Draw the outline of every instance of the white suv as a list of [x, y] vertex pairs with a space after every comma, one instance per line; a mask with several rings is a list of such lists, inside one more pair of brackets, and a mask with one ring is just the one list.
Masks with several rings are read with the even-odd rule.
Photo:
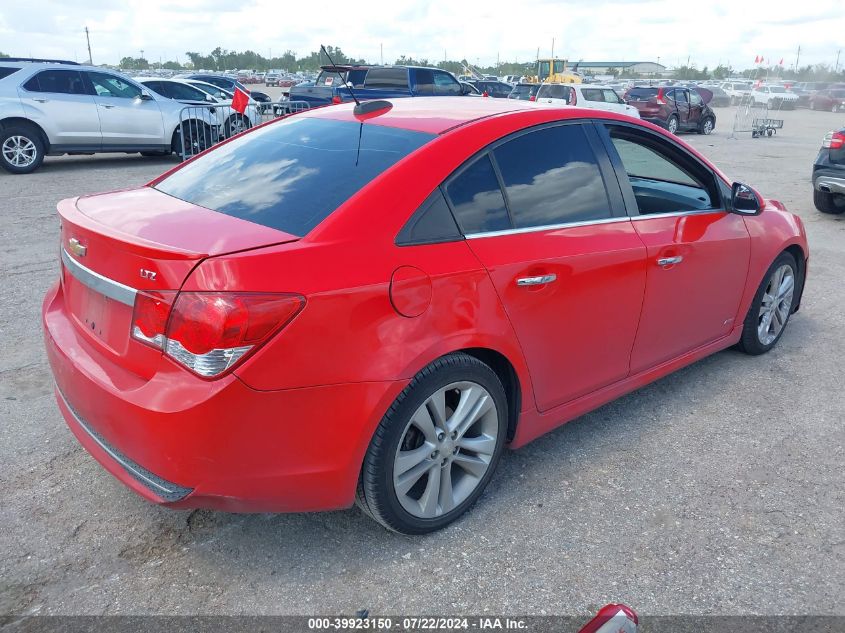
[[40, 167], [45, 155], [90, 154], [103, 152], [140, 153], [144, 155], [163, 155], [182, 152], [181, 129], [191, 129], [192, 152], [203, 149], [216, 141], [220, 136], [219, 121], [206, 110], [197, 109], [190, 121], [183, 121], [183, 104], [155, 94], [122, 74], [107, 69], [64, 62], [12, 58], [0, 60], [0, 166], [12, 173], [29, 173]]
[[786, 87], [777, 85], [768, 85], [754, 88], [751, 93], [751, 98], [752, 104], [765, 104], [771, 109], [794, 109], [797, 105], [799, 97], [797, 94], [788, 91]]
[[640, 118], [639, 111], [633, 106], [627, 105], [610, 86], [590, 84], [542, 84], [538, 91], [534, 101], [540, 104], [548, 104], [558, 106], [566, 105], [592, 109], [606, 110], [628, 115], [634, 118]]

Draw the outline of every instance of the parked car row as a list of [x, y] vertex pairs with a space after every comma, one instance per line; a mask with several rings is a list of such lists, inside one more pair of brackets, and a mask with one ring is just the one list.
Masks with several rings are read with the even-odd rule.
[[45, 63], [8, 57], [0, 62], [0, 165], [11, 173], [29, 173], [38, 168], [47, 154], [91, 154], [103, 152], [140, 153], [147, 155], [181, 154], [184, 150], [182, 142], [183, 130], [191, 130], [192, 153], [204, 149], [224, 135], [224, 125], [209, 108], [196, 108], [187, 119], [183, 118], [184, 103], [158, 93], [119, 73], [94, 66], [84, 66], [71, 62]]

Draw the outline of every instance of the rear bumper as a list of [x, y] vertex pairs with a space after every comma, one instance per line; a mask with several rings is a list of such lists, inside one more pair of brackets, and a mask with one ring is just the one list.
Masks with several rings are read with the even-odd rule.
[[151, 380], [144, 380], [104, 358], [78, 331], [65, 314], [62, 288], [57, 284], [47, 293], [43, 308], [44, 343], [55, 379], [58, 406], [72, 432], [82, 444], [110, 473], [148, 501], [180, 508], [209, 508], [241, 512], [278, 512], [323, 510], [349, 507], [353, 502], [360, 466], [372, 434], [382, 414], [408, 381], [355, 383], [276, 391], [256, 391], [231, 375], [216, 381], [203, 381], [163, 357]]
[[828, 193], [845, 194], [845, 169], [834, 170], [830, 169], [816, 169], [813, 174], [813, 186], [815, 190]]
[[663, 128], [666, 129], [668, 126], [668, 121], [661, 118], [655, 117], [651, 117], [645, 116], [640, 112], [641, 119], [648, 122]]

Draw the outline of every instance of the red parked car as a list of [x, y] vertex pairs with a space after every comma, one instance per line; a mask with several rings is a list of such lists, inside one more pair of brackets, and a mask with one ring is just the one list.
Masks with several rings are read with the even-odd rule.
[[845, 112], [845, 88], [834, 88], [836, 89], [821, 90], [815, 93], [810, 97], [809, 102], [810, 109], [817, 110], [824, 110], [832, 112]]
[[642, 119], [667, 129], [670, 133], [675, 134], [680, 131], [693, 131], [703, 134], [710, 134], [716, 127], [716, 114], [708, 104], [713, 97], [713, 93], [703, 88], [695, 88], [666, 86], [668, 87], [632, 87], [624, 94], [623, 99], [626, 103], [637, 108]]
[[573, 418], [721, 349], [736, 345], [752, 355], [767, 352], [777, 343], [801, 296], [809, 253], [801, 220], [747, 186], [732, 182], [702, 156], [658, 127], [600, 110], [541, 108], [515, 100], [432, 98], [315, 109], [252, 129], [184, 163], [144, 187], [61, 201], [61, 275], [42, 305], [45, 340], [60, 410], [77, 438], [107, 470], [146, 499], [179, 508], [204, 507], [235, 511], [311, 511], [350, 507], [354, 502], [387, 527], [407, 534], [442, 528], [467, 510], [487, 486], [505, 445], [516, 448]]

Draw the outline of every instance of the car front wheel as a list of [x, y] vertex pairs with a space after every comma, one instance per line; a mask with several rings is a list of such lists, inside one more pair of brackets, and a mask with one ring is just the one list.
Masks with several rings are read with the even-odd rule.
[[356, 502], [363, 511], [389, 529], [406, 534], [423, 534], [443, 528], [466, 512], [480, 496], [493, 474], [502, 451], [507, 430], [507, 401], [503, 387], [495, 372], [480, 360], [463, 353], [454, 353], [438, 359], [415, 376], [386, 413], [373, 436], [361, 470]]
[[0, 135], [0, 165], [9, 172], [16, 174], [24, 174], [33, 172], [42, 164], [45, 154], [45, 148], [43, 140], [37, 130], [29, 126], [23, 125], [13, 125], [3, 129]]
[[742, 336], [738, 345], [741, 350], [751, 355], [759, 355], [770, 351], [777, 343], [784, 332], [794, 307], [799, 283], [797, 263], [791, 254], [784, 252], [779, 255], [769, 268], [755, 296], [744, 322]]

